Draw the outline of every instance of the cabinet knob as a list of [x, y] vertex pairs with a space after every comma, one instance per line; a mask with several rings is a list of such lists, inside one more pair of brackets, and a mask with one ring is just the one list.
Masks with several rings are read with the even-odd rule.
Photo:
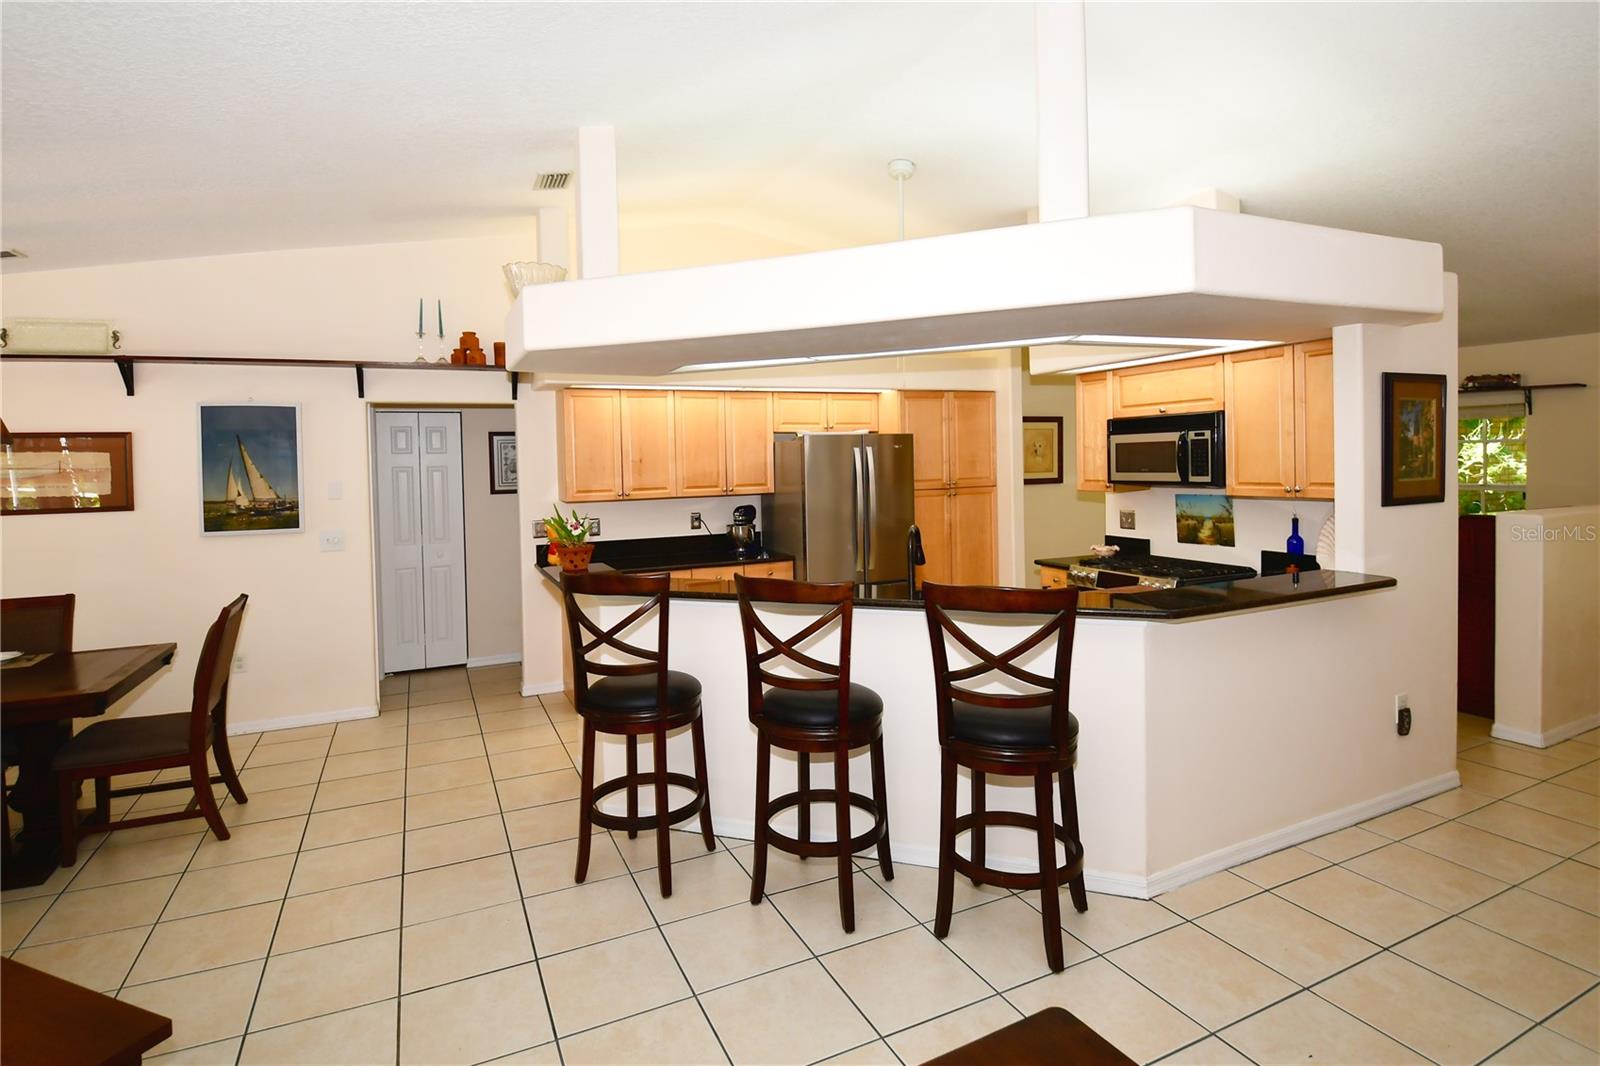
[[1303, 490], [1302, 486], [1296, 485], [1294, 488], [1294, 492], [1299, 495]]
[[1291, 494], [1294, 490], [1289, 486], [1285, 484], [1284, 489], [1285, 494]]
[[1158, 413], [1164, 413], [1167, 411], [1167, 407], [1163, 406], [1158, 406]]

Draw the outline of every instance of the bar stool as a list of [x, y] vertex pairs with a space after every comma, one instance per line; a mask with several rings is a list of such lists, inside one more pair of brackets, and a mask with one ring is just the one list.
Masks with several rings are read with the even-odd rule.
[[[1065, 880], [1077, 912], [1088, 910], [1073, 774], [1079, 723], [1067, 710], [1071, 658], [1078, 592], [1076, 588], [1039, 590], [947, 586], [929, 583], [922, 590], [933, 655], [941, 761], [941, 820], [935, 936], [947, 937], [952, 916], [954, 874], [958, 870], [979, 884], [1040, 891], [1044, 940], [1049, 967], [1057, 973], [1064, 968], [1057, 886]], [[998, 871], [985, 865], [985, 829], [989, 826], [1013, 826], [1035, 830], [1040, 868], [1038, 874]], [[986, 774], [1033, 777], [1036, 814], [984, 810]], [[976, 625], [1015, 622], [1019, 616], [1044, 616], [1044, 622], [1002, 652], [988, 650], [950, 616], [959, 612]], [[1055, 637], [1052, 673], [1044, 675], [1019, 665], [1018, 660], [1048, 644]], [[956, 817], [957, 766], [971, 771], [971, 813]], [[1063, 825], [1054, 822], [1051, 776], [1058, 773]], [[956, 854], [955, 836], [972, 831], [972, 858]], [[951, 666], [948, 643], [959, 645], [970, 665]], [[1003, 682], [1006, 691], [981, 691], [966, 684], [985, 681]], [[1064, 844], [1066, 861], [1056, 866], [1055, 841]]]
[[[768, 845], [801, 857], [834, 857], [838, 864], [840, 914], [844, 932], [855, 931], [852, 855], [875, 844], [884, 879], [893, 880], [882, 735], [883, 702], [876, 692], [850, 681], [853, 587], [850, 583], [816, 584], [739, 575], [735, 577], [746, 651], [749, 691], [749, 717], [757, 732], [755, 860], [750, 901], [755, 906], [763, 900]], [[786, 638], [778, 636], [756, 613], [755, 604], [829, 607]], [[797, 753], [797, 791], [770, 798], [771, 747]], [[852, 749], [869, 745], [874, 798], [849, 791], [849, 757]], [[810, 805], [814, 802], [833, 802], [836, 813], [836, 832], [833, 840], [813, 841], [810, 834]], [[801, 648], [838, 619], [839, 647], [837, 662], [824, 662]], [[811, 753], [834, 754], [834, 788], [811, 789], [809, 777]], [[789, 807], [798, 807], [798, 837], [791, 837], [772, 828], [769, 820]], [[872, 815], [873, 827], [852, 837], [849, 812], [853, 806]], [[788, 660], [814, 675], [803, 677], [773, 673], [769, 666]]]
[[[571, 653], [576, 709], [583, 721], [579, 841], [574, 881], [581, 883], [587, 878], [591, 825], [627, 831], [634, 838], [640, 829], [655, 829], [661, 896], [672, 896], [669, 827], [697, 814], [708, 852], [715, 849], [709, 799], [699, 680], [689, 674], [667, 669], [669, 578], [665, 575], [629, 575], [607, 572], [566, 573], [561, 580]], [[595, 785], [596, 733], [626, 736], [627, 774]], [[603, 629], [579, 607], [577, 596], [644, 600], [615, 625]], [[694, 755], [694, 776], [667, 772], [667, 732], [690, 725]], [[631, 631], [652, 612], [656, 613], [654, 650], [638, 646]], [[637, 765], [637, 738], [647, 734], [653, 739], [654, 771], [639, 773]], [[626, 814], [616, 815], [601, 811], [599, 804], [607, 795], [627, 789]], [[638, 789], [643, 785], [654, 789], [654, 813], [641, 817], [638, 812]], [[667, 785], [681, 786], [694, 796], [678, 808], [668, 808]], [[622, 663], [601, 661], [590, 657], [608, 650], [637, 661]], [[601, 678], [589, 683], [591, 673]]]

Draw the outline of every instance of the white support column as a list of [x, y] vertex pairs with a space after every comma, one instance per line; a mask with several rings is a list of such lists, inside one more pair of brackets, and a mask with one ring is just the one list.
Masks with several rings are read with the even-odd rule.
[[1087, 98], [1084, 2], [1043, 2], [1035, 5], [1038, 175], [1038, 221], [1051, 221], [1085, 217], [1089, 214], [1087, 128]]
[[568, 212], [563, 207], [542, 207], [537, 210], [537, 261], [571, 268], [568, 227]]
[[578, 130], [578, 155], [576, 195], [577, 231], [577, 274], [581, 279], [615, 276], [619, 271], [619, 236], [615, 134], [611, 126], [585, 126]]

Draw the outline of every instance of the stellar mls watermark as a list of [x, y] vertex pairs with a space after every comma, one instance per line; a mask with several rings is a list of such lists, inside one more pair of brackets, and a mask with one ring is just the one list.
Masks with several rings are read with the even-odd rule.
[[1551, 526], [1516, 526], [1511, 529], [1511, 540], [1518, 542], [1538, 541], [1549, 542], [1570, 541], [1588, 543], [1595, 542], [1600, 535], [1600, 528], [1593, 524], [1581, 525]]

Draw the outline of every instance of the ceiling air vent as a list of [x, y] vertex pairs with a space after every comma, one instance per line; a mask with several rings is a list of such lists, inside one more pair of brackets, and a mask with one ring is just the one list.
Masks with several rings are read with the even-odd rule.
[[0, 259], [21, 258], [26, 258], [26, 253], [17, 249], [0, 249]]
[[533, 187], [538, 190], [557, 190], [564, 189], [568, 184], [571, 178], [571, 172], [556, 172], [552, 173], [540, 173]]

